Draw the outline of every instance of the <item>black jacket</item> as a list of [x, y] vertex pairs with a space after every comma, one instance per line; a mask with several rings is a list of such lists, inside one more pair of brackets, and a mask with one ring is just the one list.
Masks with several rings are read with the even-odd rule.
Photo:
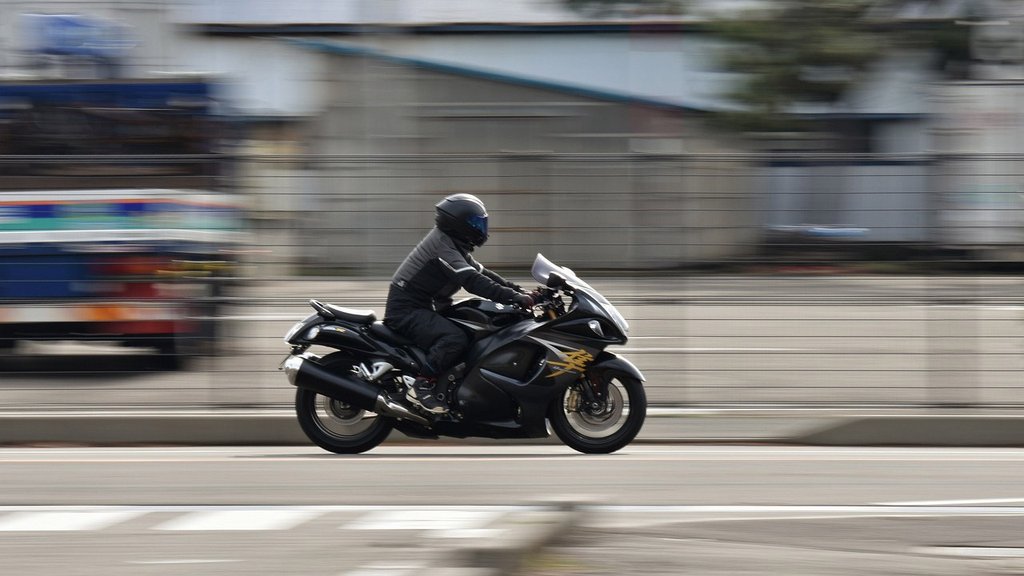
[[519, 286], [486, 269], [471, 257], [468, 247], [434, 227], [403, 261], [393, 276], [386, 306], [385, 317], [392, 317], [410, 309], [425, 309], [439, 311], [452, 304], [452, 296], [462, 288], [475, 295], [504, 304], [510, 303], [521, 290]]

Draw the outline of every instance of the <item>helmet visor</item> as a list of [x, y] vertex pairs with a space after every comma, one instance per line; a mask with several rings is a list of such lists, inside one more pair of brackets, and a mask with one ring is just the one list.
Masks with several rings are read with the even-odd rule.
[[484, 216], [472, 215], [467, 220], [468, 224], [475, 230], [479, 232], [485, 240], [488, 236], [488, 218], [485, 214]]

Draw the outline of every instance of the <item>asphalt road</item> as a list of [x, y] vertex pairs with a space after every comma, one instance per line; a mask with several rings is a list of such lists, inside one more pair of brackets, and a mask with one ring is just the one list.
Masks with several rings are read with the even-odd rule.
[[530, 574], [1018, 574], [1024, 554], [1024, 449], [811, 448], [766, 446], [632, 446], [607, 457], [581, 455], [559, 446], [490, 446], [394, 445], [351, 458], [330, 455], [313, 448], [25, 448], [0, 450], [0, 553], [10, 574], [371, 574], [375, 576], [417, 574], [467, 534], [485, 530], [500, 519], [555, 495], [584, 499], [586, 515], [558, 546], [531, 560]]

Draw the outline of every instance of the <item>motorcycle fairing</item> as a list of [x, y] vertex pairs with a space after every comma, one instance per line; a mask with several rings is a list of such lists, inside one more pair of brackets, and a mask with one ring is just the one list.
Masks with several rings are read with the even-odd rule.
[[523, 316], [522, 312], [508, 305], [478, 298], [470, 298], [458, 302], [442, 311], [442, 315], [469, 331], [472, 341], [476, 341], [521, 320]]
[[308, 339], [309, 329], [316, 325], [323, 324], [326, 320], [317, 313], [312, 313], [301, 321], [297, 323], [289, 330], [284, 339], [287, 344], [294, 345], [301, 345], [304, 341]]
[[476, 342], [467, 357], [467, 364], [470, 368], [455, 394], [457, 408], [473, 420], [503, 429], [506, 437], [508, 428], [521, 426], [528, 437], [544, 437], [548, 436], [545, 420], [550, 403], [564, 391], [565, 387], [578, 379], [589, 364], [579, 364], [581, 358], [596, 358], [600, 350], [554, 330], [548, 325], [528, 319]]
[[[579, 379], [599, 356], [605, 345], [624, 341], [617, 329], [609, 329], [610, 335], [602, 337], [589, 329], [583, 330], [580, 326], [602, 312], [598, 300], [581, 293], [573, 306], [558, 318], [540, 322], [532, 318], [521, 320], [496, 332], [481, 334], [487, 329], [481, 328], [466, 357], [469, 370], [455, 393], [456, 406], [468, 419], [504, 429], [503, 435], [508, 436], [507, 427], [521, 426], [528, 437], [547, 437], [545, 419], [549, 405], [572, 383]], [[470, 298], [456, 305], [467, 319], [478, 312], [484, 315], [497, 313], [484, 307], [494, 303]], [[496, 358], [507, 356], [521, 359], [524, 363], [504, 370], [498, 368]], [[572, 275], [572, 280], [589, 289], [587, 285]], [[488, 322], [475, 319], [482, 327]], [[565, 275], [572, 274], [566, 269], [561, 269]]]
[[378, 322], [367, 324], [357, 323], [340, 320], [327, 320], [316, 313], [301, 322], [301, 326], [297, 324], [289, 334], [288, 343], [297, 346], [323, 345], [344, 352], [350, 352], [354, 356], [376, 356], [391, 361], [394, 365], [417, 373], [426, 362], [426, 353], [415, 347], [389, 342], [379, 334], [383, 325]]
[[643, 382], [647, 381], [642, 373], [633, 363], [626, 359], [606, 351], [602, 351], [594, 363], [587, 370], [587, 375], [592, 375], [599, 380], [603, 380], [603, 376], [607, 373], [619, 374], [631, 377]]

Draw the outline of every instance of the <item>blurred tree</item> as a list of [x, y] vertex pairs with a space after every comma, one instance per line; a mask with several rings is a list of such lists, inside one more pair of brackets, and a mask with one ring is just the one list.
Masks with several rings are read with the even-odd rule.
[[718, 21], [712, 24], [712, 30], [728, 40], [735, 42], [737, 47], [726, 54], [724, 62], [727, 69], [747, 75], [730, 96], [743, 111], [724, 113], [721, 118], [736, 128], [753, 131], [774, 131], [800, 129], [802, 121], [788, 113], [796, 103], [834, 104], [869, 66], [887, 51], [890, 43], [884, 31], [866, 21], [863, 16], [872, 3], [866, 0], [786, 0], [757, 13], [749, 13], [740, 18]]
[[719, 117], [732, 127], [752, 131], [779, 131], [806, 128], [807, 122], [789, 113], [797, 103], [835, 104], [871, 65], [897, 49], [924, 49], [933, 52], [935, 66], [950, 78], [965, 78], [969, 58], [970, 28], [962, 23], [979, 17], [976, 3], [966, 0], [957, 15], [935, 13], [926, 18], [906, 19], [900, 16], [901, 9], [907, 5], [906, 0], [781, 0], [767, 5], [771, 7], [734, 19], [714, 21], [711, 30], [736, 44], [737, 48], [728, 52], [723, 61], [728, 70], [746, 74], [746, 79], [729, 95], [742, 111], [724, 113]]
[[[744, 12], [733, 18], [721, 18], [722, 10], [707, 25], [707, 29], [735, 45], [722, 59], [727, 70], [743, 74], [744, 78], [729, 96], [738, 110], [715, 115], [727, 126], [744, 131], [761, 132], [797, 131], [821, 127], [792, 112], [799, 104], [820, 104], [823, 112], [841, 99], [872, 65], [895, 50], [909, 48], [931, 50], [935, 65], [950, 78], [966, 77], [970, 55], [970, 27], [962, 24], [987, 17], [985, 0], [764, 0], [758, 10]], [[691, 0], [560, 0], [577, 12], [592, 17], [652, 15], [682, 15], [696, 4]], [[833, 128], [859, 130], [855, 123], [843, 128], [843, 123], [833, 122]]]
[[1000, 29], [1007, 29], [1007, 17], [1020, 12], [1019, 0], [1000, 1], [984, 0], [879, 0], [870, 12], [869, 18], [887, 31], [902, 44], [930, 49], [935, 55], [936, 68], [952, 79], [964, 79], [970, 75], [970, 64], [974, 57], [971, 44], [977, 40], [976, 34], [979, 25], [991, 24]]

